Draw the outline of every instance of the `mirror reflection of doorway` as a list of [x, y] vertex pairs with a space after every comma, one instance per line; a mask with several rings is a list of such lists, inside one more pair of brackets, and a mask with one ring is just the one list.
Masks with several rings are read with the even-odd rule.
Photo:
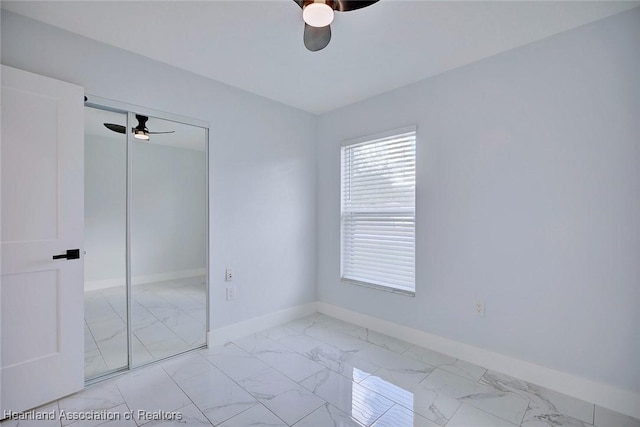
[[[207, 164], [207, 128], [146, 116], [85, 106], [85, 378], [92, 379], [120, 370], [145, 364], [205, 345], [207, 326]], [[148, 139], [137, 139], [133, 133], [138, 127], [146, 130]]]

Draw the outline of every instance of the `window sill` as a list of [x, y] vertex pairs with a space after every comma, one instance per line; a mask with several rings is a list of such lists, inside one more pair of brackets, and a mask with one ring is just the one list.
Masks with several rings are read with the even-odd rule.
[[341, 282], [354, 285], [368, 288], [380, 291], [386, 292], [393, 293], [409, 297], [415, 297], [415, 291], [412, 291], [394, 288], [386, 286], [378, 285], [366, 282], [359, 281], [350, 279], [341, 278]]

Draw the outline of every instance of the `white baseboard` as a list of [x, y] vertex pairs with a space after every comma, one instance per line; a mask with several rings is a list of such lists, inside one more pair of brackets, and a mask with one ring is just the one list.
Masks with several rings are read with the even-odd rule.
[[[182, 279], [192, 277], [203, 276], [206, 272], [205, 268], [168, 272], [152, 275], [136, 276], [132, 277], [132, 285], [137, 285], [172, 280]], [[84, 291], [104, 289], [114, 287], [125, 286], [125, 278], [115, 278], [117, 279], [112, 279], [89, 281], [85, 282]]]
[[640, 395], [626, 390], [545, 367], [504, 355], [445, 338], [412, 328], [377, 318], [323, 302], [318, 302], [318, 311], [329, 316], [436, 351], [479, 365], [483, 367], [521, 379], [633, 417], [640, 418]]
[[209, 346], [221, 345], [234, 340], [292, 321], [318, 312], [318, 302], [314, 302], [282, 310], [253, 318], [217, 329], [209, 332], [207, 336], [207, 342]]

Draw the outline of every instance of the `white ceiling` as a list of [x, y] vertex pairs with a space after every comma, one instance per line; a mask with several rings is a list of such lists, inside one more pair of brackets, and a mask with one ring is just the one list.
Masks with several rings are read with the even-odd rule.
[[326, 112], [481, 59], [638, 6], [639, 1], [411, 1], [385, 0], [361, 10], [337, 14], [332, 27], [332, 41], [324, 50], [314, 53], [306, 50], [302, 42], [303, 24], [300, 8], [291, 0], [235, 1], [71, 1], [2, 1], [3, 8], [178, 67], [316, 114]]

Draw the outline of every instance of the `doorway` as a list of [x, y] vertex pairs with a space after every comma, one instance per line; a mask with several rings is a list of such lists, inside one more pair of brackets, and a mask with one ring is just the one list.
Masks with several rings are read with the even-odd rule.
[[123, 370], [130, 369], [206, 345], [208, 323], [208, 125], [195, 120], [111, 102], [91, 96], [85, 106], [85, 282], [85, 379], [92, 380]]

